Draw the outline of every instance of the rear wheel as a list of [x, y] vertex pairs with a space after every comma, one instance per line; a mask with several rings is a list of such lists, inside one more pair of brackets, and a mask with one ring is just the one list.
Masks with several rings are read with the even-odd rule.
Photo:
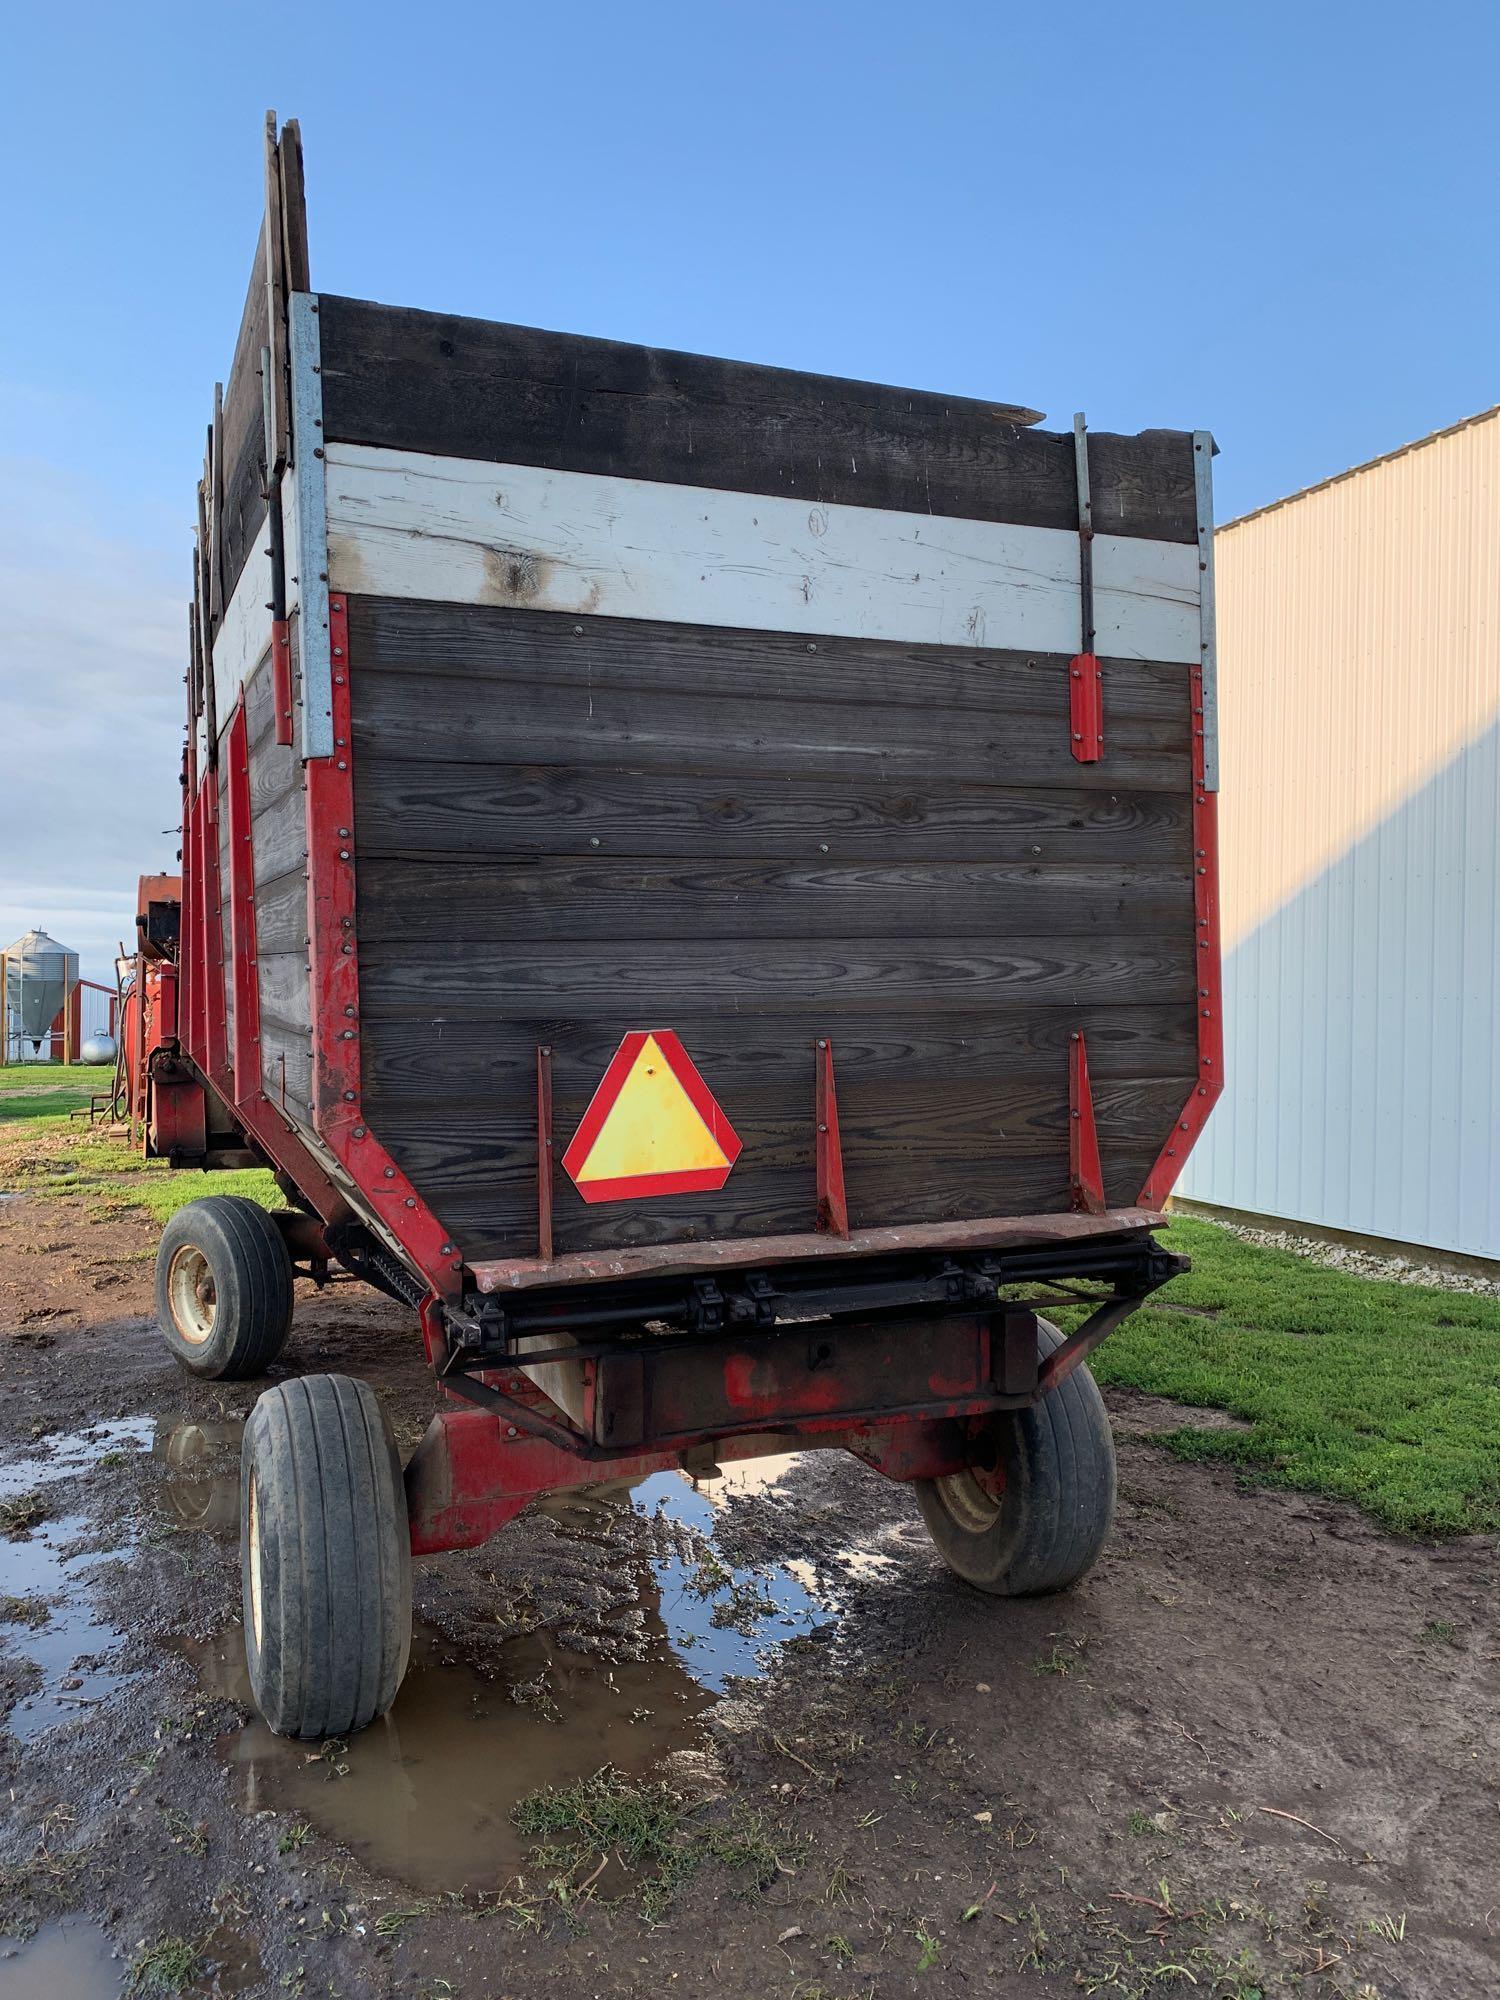
[[[945, 1477], [914, 1482], [923, 1519], [943, 1559], [958, 1576], [985, 1592], [1009, 1597], [1062, 1591], [1081, 1579], [1098, 1559], [1112, 1521], [1115, 1495], [1115, 1460], [1112, 1433], [1100, 1393], [1088, 1369], [1080, 1366], [1036, 1406], [1000, 1414], [988, 1424], [969, 1467]], [[1062, 1344], [1063, 1334], [1047, 1321], [1038, 1320], [1039, 1352], [1043, 1360]]]
[[281, 1350], [291, 1323], [294, 1293], [292, 1265], [282, 1234], [268, 1212], [257, 1203], [235, 1196], [210, 1196], [188, 1204], [168, 1219], [157, 1254], [155, 1287], [158, 1319], [169, 1349], [187, 1371], [211, 1379], [248, 1379], [263, 1374]]
[[245, 1429], [241, 1477], [241, 1555], [245, 1638], [252, 1693], [263, 1718], [278, 1734], [309, 1739], [351, 1735], [389, 1709], [408, 1665], [411, 1634], [411, 1561], [405, 1494], [392, 1432], [370, 1385], [342, 1376], [321, 1374], [281, 1384], [259, 1397]]

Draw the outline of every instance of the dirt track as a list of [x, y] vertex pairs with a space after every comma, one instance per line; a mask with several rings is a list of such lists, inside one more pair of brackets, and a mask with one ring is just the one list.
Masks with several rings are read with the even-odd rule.
[[[1500, 1991], [1500, 1644], [1493, 1617], [1500, 1556], [1489, 1538], [1435, 1548], [1392, 1540], [1347, 1508], [1259, 1489], [1166, 1457], [1145, 1441], [1160, 1406], [1115, 1397], [1122, 1498], [1113, 1542], [1095, 1576], [1071, 1598], [1002, 1605], [975, 1596], [941, 1569], [907, 1496], [845, 1459], [796, 1461], [761, 1491], [710, 1499], [679, 1480], [534, 1512], [487, 1549], [419, 1565], [416, 1664], [390, 1723], [319, 1759], [247, 1722], [239, 1647], [232, 1467], [254, 1385], [198, 1386], [173, 1368], [150, 1323], [149, 1223], [90, 1223], [68, 1203], [0, 1200], [0, 1503], [37, 1493], [40, 1518], [0, 1543], [1, 1715], [0, 1928], [38, 1935], [0, 1965], [0, 1996], [114, 1994], [142, 1943], [187, 1939], [201, 1964], [190, 1991], [359, 1995], [886, 1995], [911, 1993], [1481, 1996]], [[348, 1368], [373, 1380], [407, 1449], [433, 1407], [413, 1331], [398, 1310], [351, 1285], [301, 1300], [286, 1371]], [[666, 1813], [676, 1890], [513, 1816], [520, 1797], [605, 1766], [672, 1785], [639, 1793]]]

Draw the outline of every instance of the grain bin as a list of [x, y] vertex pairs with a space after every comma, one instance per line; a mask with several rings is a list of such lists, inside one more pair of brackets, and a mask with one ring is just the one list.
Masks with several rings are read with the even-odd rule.
[[24, 1044], [29, 1041], [36, 1055], [79, 980], [79, 961], [77, 953], [64, 946], [39, 929], [32, 929], [3, 952], [6, 1054], [14, 1035], [22, 1045], [16, 1052], [24, 1060]]

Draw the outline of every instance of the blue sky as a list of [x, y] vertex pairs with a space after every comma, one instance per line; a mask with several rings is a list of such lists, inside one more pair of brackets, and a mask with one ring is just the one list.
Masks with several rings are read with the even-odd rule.
[[395, 7], [368, 5], [25, 9], [7, 30], [7, 305], [0, 319], [0, 600], [8, 778], [0, 790], [0, 941], [41, 920], [100, 967], [131, 916], [135, 873], [171, 862], [192, 502], [214, 379], [227, 371], [259, 215], [263, 111], [301, 118], [306, 147], [313, 285], [352, 294], [1032, 404], [1064, 427], [1080, 406], [1096, 428], [1207, 427], [1216, 432], [1221, 520], [1491, 404], [1497, 391], [1497, 180], [1491, 141], [1500, 16], [1493, 6], [1198, 5], [758, 4]]

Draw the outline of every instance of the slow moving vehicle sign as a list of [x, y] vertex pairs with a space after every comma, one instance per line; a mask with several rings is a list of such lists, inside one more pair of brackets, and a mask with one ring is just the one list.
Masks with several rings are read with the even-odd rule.
[[562, 1160], [585, 1202], [596, 1203], [722, 1188], [741, 1149], [741, 1142], [676, 1035], [668, 1030], [635, 1030], [623, 1038]]

